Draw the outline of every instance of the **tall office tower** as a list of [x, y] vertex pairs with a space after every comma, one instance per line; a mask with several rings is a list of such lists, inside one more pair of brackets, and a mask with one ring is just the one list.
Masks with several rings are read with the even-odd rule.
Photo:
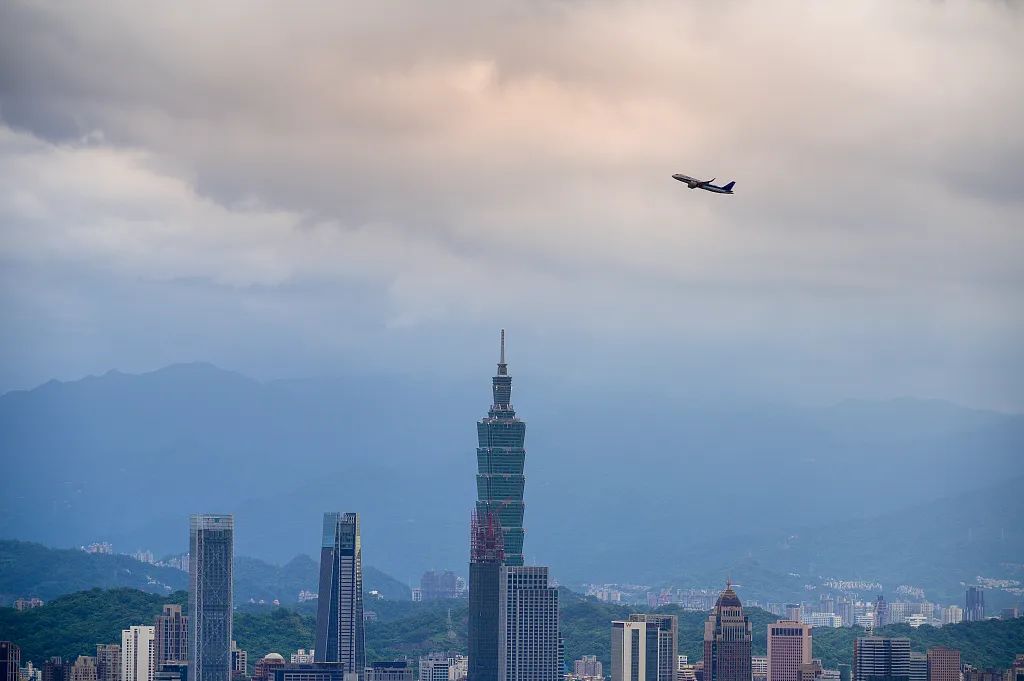
[[471, 522], [471, 555], [469, 574], [468, 653], [469, 660], [468, 681], [494, 681], [499, 675], [500, 570], [504, 559], [502, 530], [495, 514], [488, 512], [481, 514], [474, 510]]
[[654, 668], [656, 681], [675, 681], [676, 669], [678, 665], [678, 619], [676, 615], [654, 614], [630, 614], [630, 621], [637, 622], [645, 622], [649, 628], [655, 631], [657, 650], [657, 656], [647, 661], [647, 665]]
[[163, 607], [162, 614], [157, 616], [155, 623], [155, 646], [156, 668], [159, 669], [160, 665], [175, 662], [183, 662], [188, 660], [188, 616], [182, 614], [182, 609], [180, 605], [168, 604]]
[[98, 681], [121, 681], [121, 650], [119, 644], [96, 644], [96, 653]]
[[802, 621], [802, 604], [786, 604], [785, 609], [786, 615], [785, 619], [789, 621], [794, 621], [798, 622]]
[[558, 618], [558, 590], [548, 584], [548, 567], [528, 566], [502, 566], [500, 573], [499, 612], [499, 668], [498, 681], [560, 681], [563, 675]]
[[361, 559], [361, 539], [358, 513], [324, 513], [322, 541], [315, 655], [316, 662], [339, 662], [344, 664], [346, 673], [356, 672], [363, 678], [365, 663], [365, 651], [363, 617], [363, 589]]
[[941, 646], [927, 649], [927, 659], [928, 681], [960, 681], [961, 662], [960, 651]]
[[768, 625], [767, 642], [767, 654], [768, 662], [767, 681], [800, 681], [800, 665], [812, 663], [812, 633], [810, 625], [795, 621], [782, 620]]
[[910, 643], [908, 638], [891, 638], [875, 636], [855, 638], [853, 666], [853, 681], [910, 681]]
[[21, 654], [20, 647], [11, 641], [0, 641], [0, 681], [20, 681], [19, 671], [21, 664]]
[[637, 621], [613, 621], [611, 640], [611, 681], [654, 681], [657, 677], [657, 666], [658, 640], [656, 627], [648, 627], [647, 622]]
[[985, 614], [984, 591], [979, 587], [972, 586], [967, 589], [966, 594], [966, 601], [963, 616], [964, 621], [972, 622], [973, 621], [981, 621], [985, 619]]
[[136, 625], [122, 631], [121, 650], [121, 659], [122, 681], [152, 681], [155, 670], [155, 628], [151, 626], [140, 626]]
[[197, 514], [190, 517], [189, 606], [189, 633], [188, 650], [189, 658], [188, 681], [229, 681], [231, 676], [230, 643], [232, 639], [233, 609], [232, 579], [233, 575], [233, 515]]
[[876, 600], [874, 608], [874, 621], [875, 627], [880, 628], [885, 626], [890, 623], [889, 615], [887, 605], [882, 595], [879, 595]]
[[514, 566], [523, 565], [524, 468], [525, 456], [524, 442], [526, 425], [516, 415], [511, 402], [511, 381], [505, 360], [504, 330], [502, 329], [497, 373], [492, 380], [493, 403], [486, 418], [479, 421], [477, 427], [478, 438], [477, 459], [478, 466], [476, 511], [479, 517], [485, 518], [489, 512], [495, 515], [503, 534], [504, 564]]
[[574, 661], [574, 675], [580, 677], [598, 677], [603, 678], [603, 665], [595, 655], [585, 655]]
[[96, 657], [80, 655], [72, 666], [70, 672], [70, 681], [97, 681], [98, 677], [96, 662]]
[[730, 585], [721, 593], [705, 625], [704, 640], [703, 681], [748, 681], [752, 678], [751, 657], [752, 631], [750, 621], [744, 614], [741, 602]]

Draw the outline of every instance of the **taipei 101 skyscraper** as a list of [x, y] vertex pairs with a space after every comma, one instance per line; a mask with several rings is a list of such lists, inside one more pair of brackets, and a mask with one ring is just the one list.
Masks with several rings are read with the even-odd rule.
[[525, 424], [517, 418], [510, 402], [511, 382], [505, 360], [504, 330], [502, 330], [500, 356], [497, 373], [493, 378], [493, 403], [486, 417], [478, 422], [477, 474], [476, 479], [478, 496], [472, 516], [469, 576], [468, 650], [468, 681], [498, 681], [504, 667], [500, 659], [501, 593], [501, 576], [504, 565], [523, 566], [524, 464]]
[[524, 471], [525, 453], [524, 445], [526, 424], [517, 417], [511, 403], [511, 381], [505, 359], [505, 331], [501, 330], [500, 355], [496, 374], [492, 380], [493, 403], [486, 418], [479, 420], [477, 427], [478, 437], [477, 460], [478, 465], [476, 515], [481, 519], [494, 517], [501, 529], [505, 566], [523, 566]]

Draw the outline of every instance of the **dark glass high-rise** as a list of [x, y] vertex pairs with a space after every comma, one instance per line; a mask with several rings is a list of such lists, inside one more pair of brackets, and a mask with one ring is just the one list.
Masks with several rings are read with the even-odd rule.
[[471, 524], [471, 557], [469, 571], [468, 656], [468, 681], [497, 681], [499, 674], [500, 574], [504, 557], [501, 527], [494, 514], [488, 513], [482, 516], [474, 511]]
[[188, 645], [189, 665], [188, 676], [190, 681], [231, 681], [231, 647], [233, 616], [233, 515], [197, 514], [190, 517], [190, 564], [189, 619], [190, 629]]
[[324, 513], [315, 651], [316, 662], [344, 662], [346, 672], [354, 672], [363, 677], [365, 665], [360, 527], [358, 513]]

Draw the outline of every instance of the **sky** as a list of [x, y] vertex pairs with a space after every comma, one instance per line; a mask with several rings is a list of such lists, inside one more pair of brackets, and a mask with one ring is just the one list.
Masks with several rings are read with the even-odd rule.
[[[653, 385], [691, 395], [817, 403], [856, 397], [920, 396], [1009, 411], [1024, 409], [1024, 5], [1014, 2], [624, 2], [576, 1], [381, 3], [73, 3], [8, 1], [0, 4], [0, 316], [0, 392], [117, 369], [141, 372], [179, 361], [207, 361], [260, 378], [387, 373], [466, 377], [491, 373], [499, 328], [507, 328], [513, 369], [534, 383], [614, 391]], [[692, 191], [669, 177], [678, 172], [737, 183], [733, 197]]]

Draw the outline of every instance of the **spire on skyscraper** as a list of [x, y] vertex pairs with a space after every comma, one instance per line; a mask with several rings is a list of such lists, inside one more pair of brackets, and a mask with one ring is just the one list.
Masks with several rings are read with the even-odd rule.
[[505, 360], [505, 330], [501, 328], [500, 335], [500, 356], [498, 366], [498, 375], [507, 375], [507, 364]]

